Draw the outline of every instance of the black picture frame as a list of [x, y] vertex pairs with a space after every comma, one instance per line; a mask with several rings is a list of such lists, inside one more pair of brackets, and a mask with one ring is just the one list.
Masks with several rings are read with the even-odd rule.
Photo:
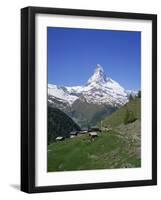
[[[56, 8], [34, 7], [27, 7], [21, 9], [21, 190], [28, 193], [47, 192], [65, 191], [72, 190], [80, 190], [91, 189], [108, 188], [125, 187], [138, 186], [157, 185], [157, 15], [153, 14], [126, 13], [120, 12], [99, 11], [93, 10], [84, 10], [66, 9]], [[115, 182], [108, 182], [85, 184], [68, 185], [50, 186], [46, 186], [36, 187], [35, 184], [35, 117], [35, 51], [35, 15], [40, 13], [41, 14], [60, 14], [64, 15], [100, 17], [106, 17], [127, 19], [150, 20], [152, 21], [152, 179], [148, 180], [127, 181]]]

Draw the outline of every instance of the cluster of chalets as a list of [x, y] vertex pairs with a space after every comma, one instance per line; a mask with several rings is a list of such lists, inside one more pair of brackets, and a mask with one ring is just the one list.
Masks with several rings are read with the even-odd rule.
[[[92, 141], [96, 140], [94, 139], [98, 137], [98, 132], [101, 132], [101, 129], [97, 127], [93, 127], [91, 128], [86, 130], [86, 129], [78, 131], [74, 131], [70, 132], [70, 139], [74, 138], [79, 137], [86, 134], [89, 136], [91, 141]], [[65, 137], [61, 136], [57, 136], [59, 137], [56, 137], [56, 140], [57, 142], [65, 140]]]

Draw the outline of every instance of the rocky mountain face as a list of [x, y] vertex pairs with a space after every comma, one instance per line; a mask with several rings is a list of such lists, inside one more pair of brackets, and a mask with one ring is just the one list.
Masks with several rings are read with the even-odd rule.
[[118, 108], [122, 106], [128, 102], [128, 97], [130, 94], [135, 95], [136, 91], [125, 90], [120, 84], [109, 77], [107, 77], [103, 69], [103, 67], [97, 64], [96, 68], [92, 76], [88, 80], [86, 84], [82, 86], [74, 86], [70, 87], [60, 86], [48, 84], [48, 102], [50, 106], [58, 108], [63, 111], [75, 120], [79, 124], [87, 126], [87, 124], [92, 122], [92, 120], [97, 121], [97, 118], [101, 119], [101, 115], [105, 116], [110, 114]]

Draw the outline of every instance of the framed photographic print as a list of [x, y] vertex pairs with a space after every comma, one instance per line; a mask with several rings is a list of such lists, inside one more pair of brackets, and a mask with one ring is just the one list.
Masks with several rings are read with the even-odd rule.
[[29, 7], [21, 9], [21, 190], [28, 193], [58, 191], [93, 189], [153, 185], [157, 185], [157, 16], [153, 14], [143, 14], [101, 11], [34, 7]]

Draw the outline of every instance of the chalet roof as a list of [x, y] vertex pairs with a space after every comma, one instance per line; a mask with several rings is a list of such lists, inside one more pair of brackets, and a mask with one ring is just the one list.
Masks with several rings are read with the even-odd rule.
[[84, 128], [82, 129], [80, 130], [82, 131], [88, 131], [88, 128]]
[[83, 131], [80, 131], [80, 133], [87, 133], [89, 131], [85, 130], [81, 130]]
[[70, 135], [76, 135], [77, 133], [77, 131], [74, 131], [70, 132]]
[[70, 138], [75, 138], [76, 136], [75, 135], [71, 135]]
[[57, 138], [56, 136], [56, 140], [60, 140], [64, 138], [62, 136], [58, 136]]
[[93, 136], [97, 136], [98, 135], [97, 132], [90, 132], [89, 135]]

